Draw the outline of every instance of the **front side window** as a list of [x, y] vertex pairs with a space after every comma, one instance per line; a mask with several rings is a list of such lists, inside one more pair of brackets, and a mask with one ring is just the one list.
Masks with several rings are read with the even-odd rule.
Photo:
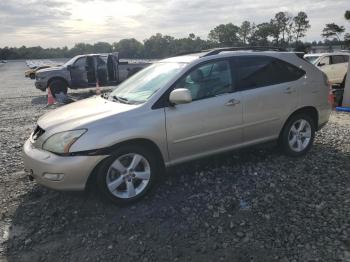
[[324, 57], [320, 60], [320, 61], [318, 65], [320, 66], [329, 65], [330, 63], [330, 57], [328, 56]]
[[81, 69], [85, 69], [86, 63], [86, 57], [82, 57], [78, 59], [77, 59], [75, 63], [74, 64], [75, 67]]
[[188, 73], [183, 76], [176, 85], [174, 89], [181, 88], [185, 88], [190, 90], [192, 96], [192, 100], [198, 100], [206, 98], [215, 96], [226, 93], [231, 92], [233, 87], [232, 82], [230, 62], [226, 61], [214, 61], [216, 62], [211, 62], [193, 69]]
[[278, 59], [272, 57], [262, 56], [248, 56], [244, 57], [236, 57], [236, 69], [238, 77], [238, 90], [244, 90], [256, 88], [288, 82], [294, 81], [302, 77], [305, 73], [304, 71], [288, 63]]

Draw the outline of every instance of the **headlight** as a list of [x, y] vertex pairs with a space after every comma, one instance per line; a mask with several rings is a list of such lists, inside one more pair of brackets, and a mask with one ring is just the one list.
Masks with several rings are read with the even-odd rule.
[[40, 75], [36, 74], [37, 80], [42, 80], [46, 78], [46, 76], [44, 75]]
[[54, 153], [69, 153], [69, 151], [71, 147], [78, 139], [80, 137], [88, 130], [84, 129], [81, 129], [79, 130], [75, 130], [58, 133], [51, 136], [45, 141], [43, 145], [43, 149]]

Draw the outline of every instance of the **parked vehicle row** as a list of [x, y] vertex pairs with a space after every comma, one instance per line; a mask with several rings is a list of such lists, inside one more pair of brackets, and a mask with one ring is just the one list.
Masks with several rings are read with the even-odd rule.
[[31, 68], [25, 71], [25, 77], [28, 77], [32, 79], [35, 79], [36, 73], [38, 71], [42, 69], [45, 69], [51, 67], [50, 65], [41, 65], [43, 66], [39, 66]]
[[52, 67], [38, 71], [37, 70], [35, 85], [40, 90], [45, 91], [50, 86], [53, 96], [61, 92], [65, 94], [67, 93], [68, 88], [75, 89], [96, 86], [96, 82], [98, 82], [100, 86], [116, 85], [143, 68], [149, 65], [151, 63], [135, 63], [121, 62], [118, 57], [118, 53], [114, 53], [112, 54], [96, 54], [80, 55], [71, 59], [63, 65], [58, 67]]
[[[147, 67], [120, 84], [108, 97], [97, 96], [64, 106], [48, 113], [40, 118], [34, 131], [24, 145], [24, 167], [39, 184], [59, 190], [83, 190], [89, 180], [108, 198], [118, 204], [130, 203], [143, 197], [155, 183], [156, 179], [164, 173], [166, 167], [214, 154], [270, 141], [277, 141], [286, 154], [296, 157], [306, 154], [311, 148], [316, 132], [327, 123], [330, 113], [330, 106], [327, 101], [329, 88], [326, 76], [314, 66], [293, 53], [271, 51], [241, 50], [226, 48], [175, 57], [159, 61]], [[60, 69], [46, 69], [38, 73], [37, 82], [46, 87], [51, 74], [56, 76], [55, 70], [60, 72], [67, 71], [68, 82], [72, 83], [76, 71], [86, 65], [86, 61], [78, 62], [81, 57], [77, 57]], [[112, 73], [113, 81], [117, 76]], [[77, 79], [86, 79], [86, 75]], [[46, 75], [46, 79], [39, 80]]]

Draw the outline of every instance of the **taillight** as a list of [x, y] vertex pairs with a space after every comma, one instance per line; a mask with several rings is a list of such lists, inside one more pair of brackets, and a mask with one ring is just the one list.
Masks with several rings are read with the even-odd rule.
[[334, 106], [335, 102], [335, 97], [333, 93], [332, 86], [327, 80], [329, 89], [328, 99], [328, 103], [332, 106]]

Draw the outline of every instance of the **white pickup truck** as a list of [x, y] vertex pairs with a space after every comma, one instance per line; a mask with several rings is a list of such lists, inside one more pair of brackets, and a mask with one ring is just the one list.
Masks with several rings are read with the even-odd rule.
[[348, 66], [349, 59], [350, 53], [339, 52], [337, 53], [326, 53], [306, 54], [303, 58], [313, 64], [326, 74], [330, 83], [333, 84], [339, 84], [343, 89], [345, 82]]
[[53, 96], [62, 92], [66, 94], [68, 87], [72, 89], [84, 88], [96, 86], [96, 82], [101, 86], [117, 85], [128, 77], [147, 66], [151, 63], [146, 62], [140, 63], [121, 62], [118, 57], [118, 53], [111, 53], [109, 54], [93, 54], [79, 55], [74, 57], [61, 66], [43, 69], [36, 72], [36, 76], [35, 87], [43, 91], [50, 87]]

